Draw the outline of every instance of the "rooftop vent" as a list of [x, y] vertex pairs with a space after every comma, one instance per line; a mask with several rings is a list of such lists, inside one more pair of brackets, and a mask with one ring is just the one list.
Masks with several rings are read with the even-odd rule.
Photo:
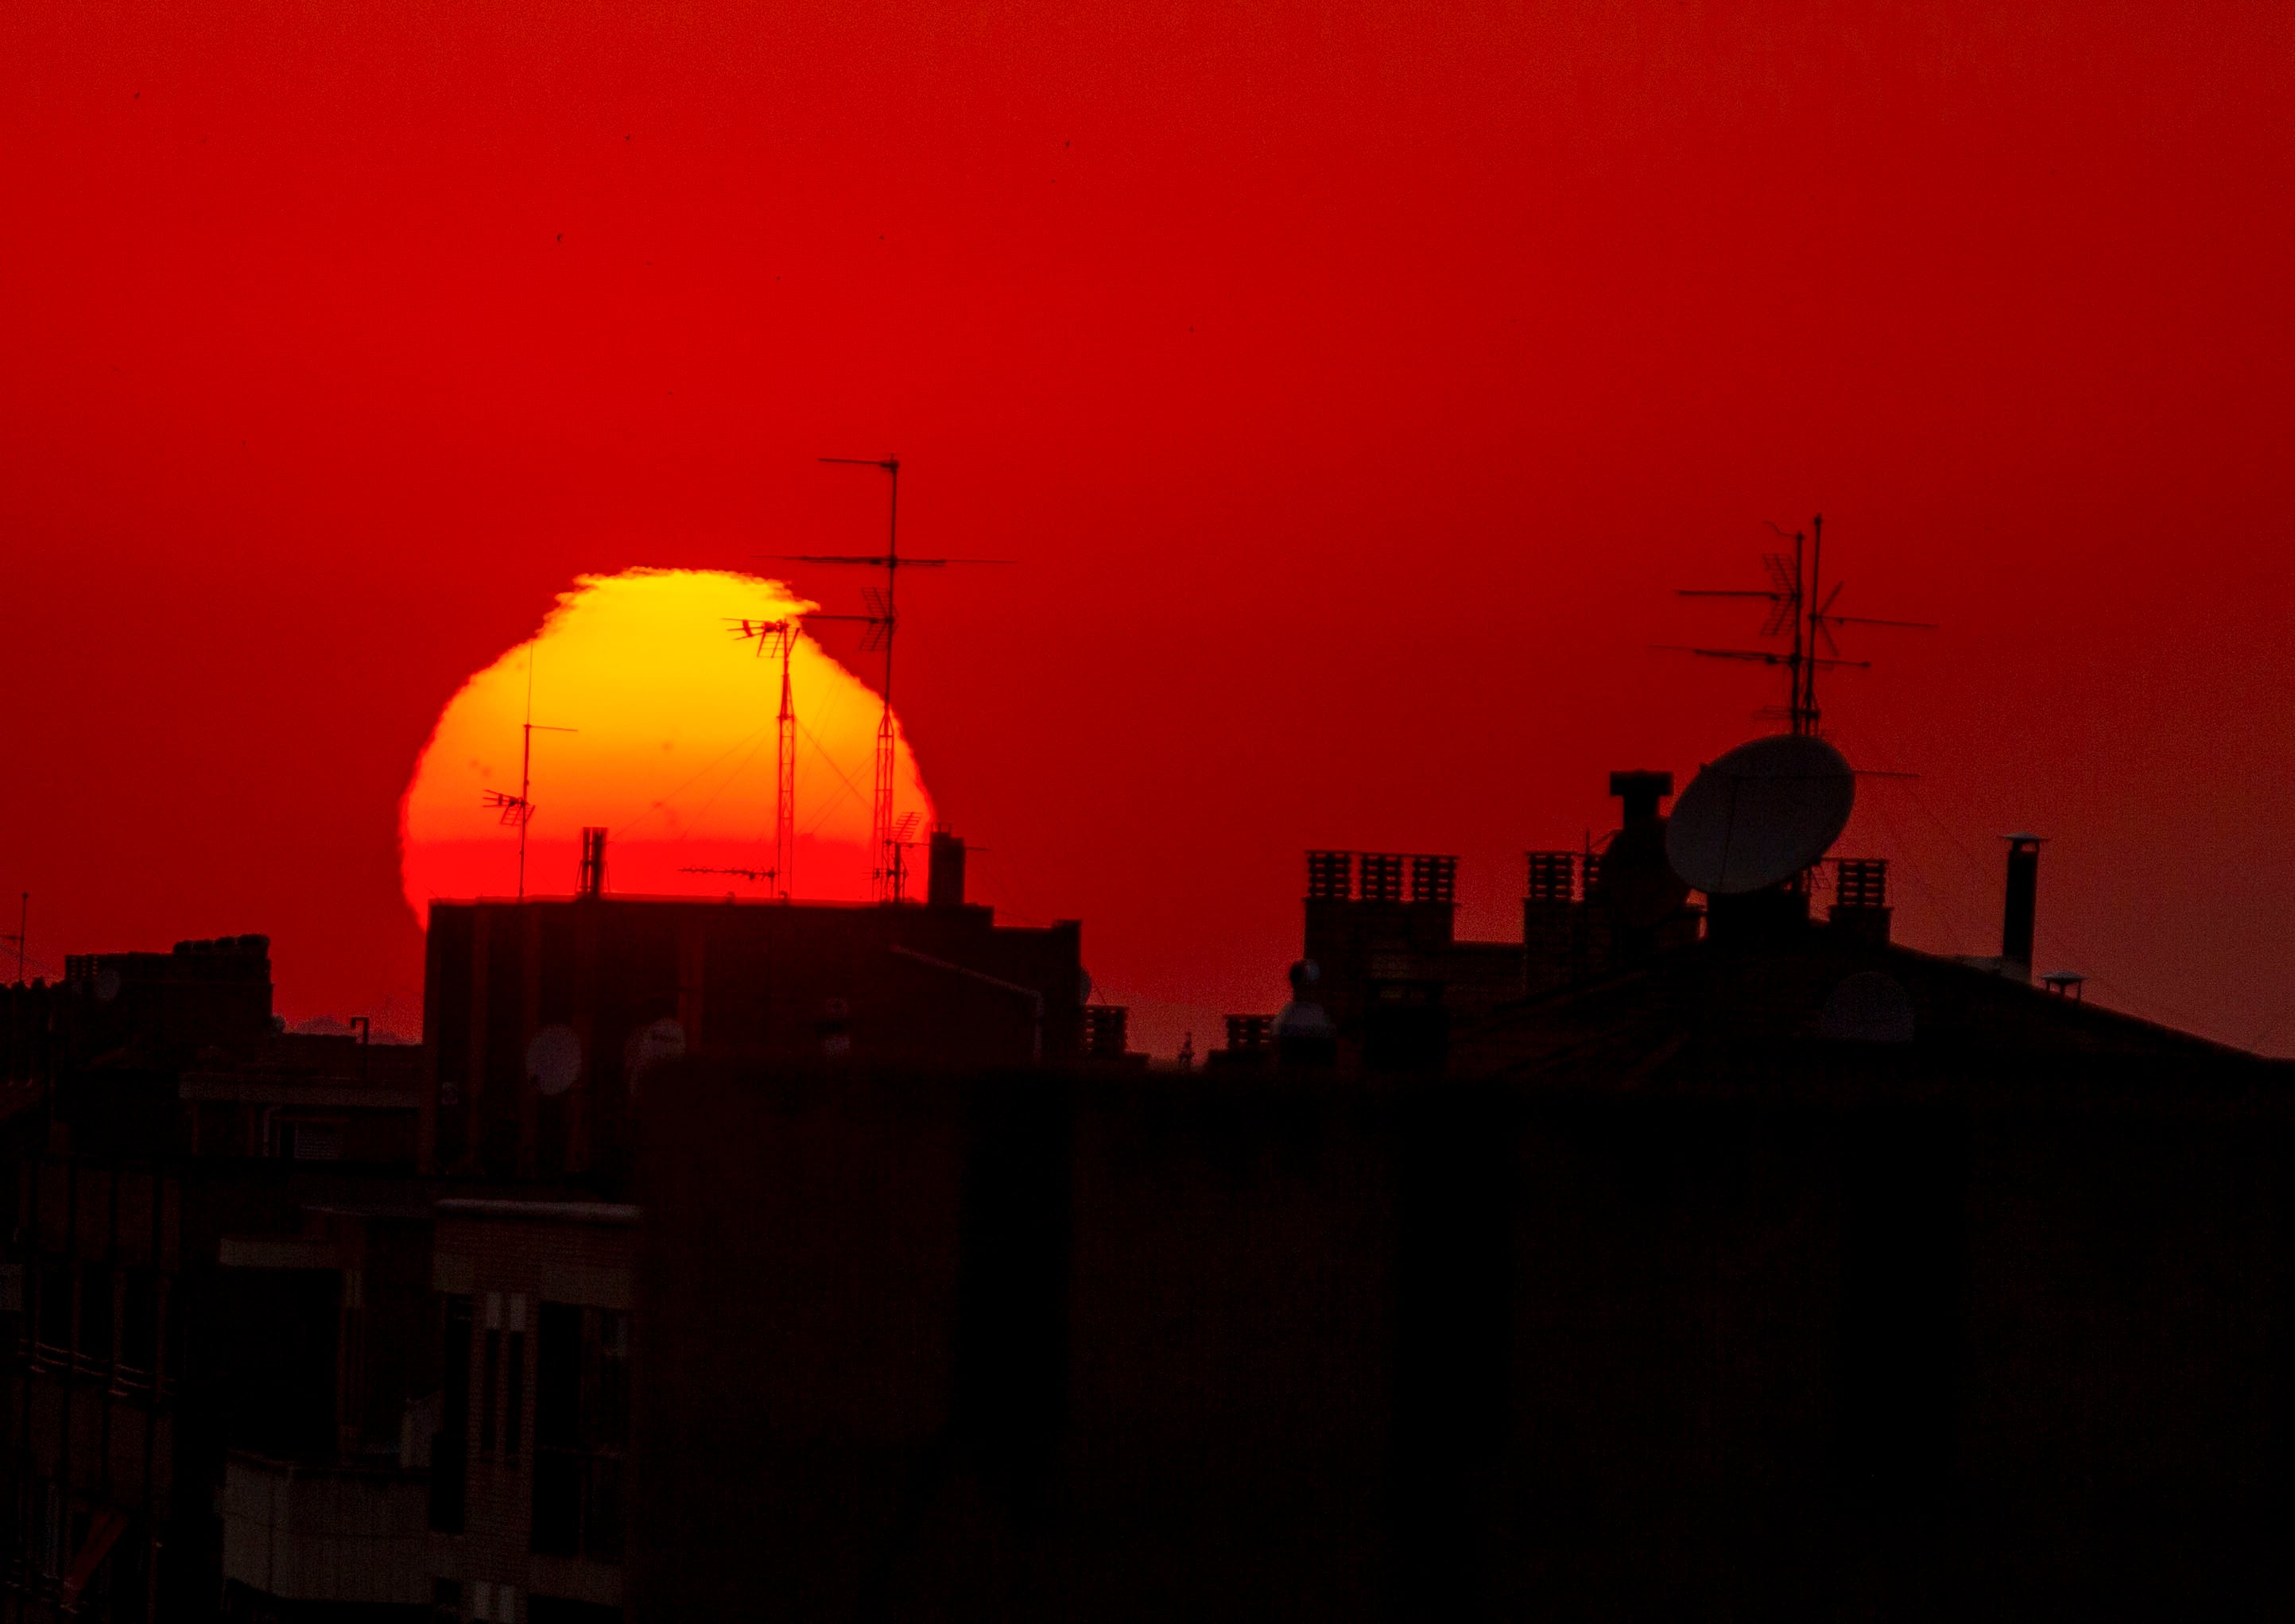
[[1402, 899], [1406, 860], [1402, 855], [1365, 853], [1360, 855], [1360, 895], [1363, 902], [1396, 902]]
[[1266, 1015], [1229, 1015], [1225, 1017], [1226, 1048], [1230, 1053], [1257, 1053], [1271, 1049], [1275, 1016]]
[[1352, 895], [1354, 853], [1345, 851], [1310, 851], [1307, 854], [1308, 877], [1307, 897], [1311, 900], [1346, 900]]

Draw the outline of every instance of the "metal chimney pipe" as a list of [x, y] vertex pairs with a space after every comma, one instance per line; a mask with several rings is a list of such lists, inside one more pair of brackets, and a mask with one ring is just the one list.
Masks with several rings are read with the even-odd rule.
[[581, 859], [578, 894], [583, 898], [597, 899], [602, 895], [605, 872], [605, 849], [608, 828], [603, 827], [584, 827], [581, 831]]
[[2005, 964], [2021, 967], [2024, 978], [2029, 981], [2033, 957], [2036, 913], [2038, 863], [2042, 837], [2026, 832], [2004, 836], [2009, 843], [2001, 957]]

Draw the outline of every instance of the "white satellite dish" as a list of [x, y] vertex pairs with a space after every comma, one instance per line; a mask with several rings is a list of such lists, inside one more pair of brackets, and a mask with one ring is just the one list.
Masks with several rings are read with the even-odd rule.
[[631, 1087], [653, 1068], [682, 1057], [687, 1051], [686, 1033], [681, 1023], [674, 1017], [666, 1016], [632, 1032], [625, 1044], [626, 1075]]
[[1785, 882], [1818, 862], [1848, 823], [1854, 799], [1855, 774], [1834, 747], [1812, 735], [1781, 735], [1748, 741], [1704, 767], [1677, 801], [1666, 831], [1666, 854], [1675, 872], [1689, 885], [1711, 896], [1751, 894]]
[[569, 1026], [560, 1024], [542, 1027], [535, 1032], [527, 1050], [527, 1071], [541, 1095], [553, 1097], [565, 1093], [578, 1078], [582, 1068], [582, 1052], [579, 1039]]

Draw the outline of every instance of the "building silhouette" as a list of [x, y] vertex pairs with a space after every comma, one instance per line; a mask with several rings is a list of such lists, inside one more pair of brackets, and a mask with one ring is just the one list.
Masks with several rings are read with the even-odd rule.
[[1203, 1072], [1151, 1071], [1124, 1051], [1123, 1011], [1083, 1003], [1078, 926], [1014, 929], [966, 902], [944, 841], [923, 903], [816, 907], [614, 897], [436, 907], [420, 1049], [277, 1032], [260, 937], [73, 959], [65, 983], [7, 991], [1, 1171], [17, 1217], [0, 1306], [12, 1537], [0, 1617], [257, 1620], [976, 1619], [2089, 1616], [2136, 1610], [2255, 1617], [2287, 1584], [2280, 1530], [2295, 1496], [2295, 1070], [2079, 1001], [2076, 977], [2031, 975], [2038, 842], [2012, 842], [2000, 953], [1962, 961], [1894, 944], [1883, 864], [1832, 863], [1829, 905], [1805, 882], [1694, 905], [1662, 867], [1664, 775], [1621, 773], [1615, 836], [1528, 861], [1521, 942], [1458, 941], [1450, 858], [1311, 852], [1288, 1004], [1234, 1017]]

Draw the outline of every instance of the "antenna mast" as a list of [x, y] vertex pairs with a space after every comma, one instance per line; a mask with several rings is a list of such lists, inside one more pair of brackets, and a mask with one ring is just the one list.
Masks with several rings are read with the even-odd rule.
[[514, 796], [494, 791], [486, 792], [485, 805], [501, 810], [500, 821], [505, 825], [515, 824], [519, 830], [517, 900], [522, 903], [526, 867], [527, 827], [535, 809], [531, 798], [531, 734], [535, 730], [577, 732], [576, 729], [533, 723], [532, 720], [535, 651], [530, 644], [525, 719], [522, 724], [521, 780], [519, 794]]
[[888, 476], [888, 545], [884, 555], [762, 555], [780, 560], [880, 568], [885, 571], [885, 586], [863, 592], [871, 612], [868, 616], [838, 617], [868, 620], [878, 627], [883, 655], [882, 707], [876, 743], [872, 798], [872, 884], [878, 901], [901, 902], [904, 874], [894, 831], [894, 800], [896, 738], [893, 705], [894, 642], [898, 622], [896, 601], [898, 573], [903, 567], [941, 567], [952, 564], [1002, 564], [1009, 559], [902, 557], [897, 551], [897, 494], [900, 461], [895, 454], [880, 459], [820, 457], [822, 463], [879, 469]]
[[[1789, 637], [1785, 651], [1694, 647], [1680, 649], [1702, 657], [1741, 660], [1783, 667], [1788, 679], [1788, 705], [1781, 710], [1764, 710], [1763, 716], [1785, 719], [1793, 736], [1818, 736], [1822, 714], [1817, 696], [1817, 674], [1820, 668], [1870, 668], [1871, 661], [1842, 658], [1832, 629], [1850, 624], [1935, 630], [1935, 624], [1832, 614], [1831, 610], [1846, 583], [1839, 583], [1820, 599], [1822, 514], [1815, 515], [1809, 531], [1794, 531], [1790, 563], [1781, 551], [1762, 555], [1772, 583], [1768, 589], [1681, 589], [1677, 595], [1695, 598], [1739, 598], [1765, 600], [1771, 607], [1760, 632], [1763, 637]], [[1785, 533], [1772, 522], [1770, 527], [1783, 540]]]
[[[779, 894], [786, 901], [793, 895], [794, 880], [796, 726], [791, 667], [794, 642], [801, 632], [804, 617], [793, 614], [773, 622], [740, 620], [734, 623], [737, 637], [755, 641], [760, 657], [777, 646], [781, 664], [780, 706], [777, 717], [777, 734], [774, 867], [768, 870], [725, 869], [690, 869], [693, 872], [725, 872], [770, 876], [777, 878]], [[872, 628], [863, 648], [874, 649], [878, 638], [888, 635], [888, 623], [872, 616], [821, 615], [812, 618], [866, 623]]]

